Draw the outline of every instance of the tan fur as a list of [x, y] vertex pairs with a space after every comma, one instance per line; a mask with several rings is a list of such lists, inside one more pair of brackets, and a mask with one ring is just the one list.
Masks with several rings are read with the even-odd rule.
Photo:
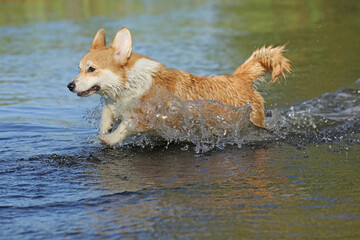
[[[131, 52], [132, 46], [132, 40], [129, 30], [125, 28], [120, 30], [108, 49], [106, 48], [105, 39], [105, 33], [103, 29], [99, 30], [93, 42], [91, 49], [83, 58], [80, 63], [80, 74], [73, 82], [84, 82], [86, 78], [93, 79], [97, 76], [105, 81], [110, 76], [103, 76], [105, 72], [119, 78], [118, 88], [120, 93], [115, 97], [111, 97], [111, 88], [101, 87], [98, 93], [105, 96], [109, 103], [103, 111], [103, 118], [101, 134], [106, 134], [100, 138], [104, 144], [111, 145], [120, 143], [127, 137], [137, 133], [148, 130], [146, 123], [146, 110], [134, 110], [143, 119], [142, 126], [125, 123], [114, 132], [108, 135], [110, 125], [104, 122], [113, 122], [114, 114], [113, 110], [107, 110], [116, 103], [122, 105], [125, 113], [129, 107], [127, 98], [134, 98], [143, 103], [149, 103], [160, 89], [165, 89], [182, 100], [213, 100], [228, 105], [239, 107], [248, 104], [253, 108], [250, 117], [252, 122], [259, 127], [265, 127], [264, 106], [264, 101], [259, 92], [254, 89], [253, 84], [264, 74], [271, 72], [271, 83], [277, 82], [280, 77], [291, 71], [289, 60], [283, 56], [285, 46], [273, 47], [263, 47], [257, 50], [241, 65], [235, 71], [233, 75], [210, 76], [206, 77], [193, 75], [185, 71], [169, 69], [163, 65], [147, 57]], [[139, 84], [150, 84], [149, 89], [140, 89], [133, 87], [131, 95], [126, 96], [126, 86], [130, 78], [129, 74], [139, 74]], [[87, 73], [85, 68], [89, 61], [96, 70], [92, 73]], [[138, 71], [140, 61], [144, 64], [144, 77], [141, 72], [131, 72]], [[122, 117], [123, 121], [130, 121], [133, 117], [129, 116], [124, 113]], [[121, 138], [114, 135], [120, 134]], [[76, 92], [77, 90], [69, 89]]]
[[285, 72], [290, 72], [290, 67], [289, 60], [283, 56], [284, 46], [274, 48], [270, 46], [256, 50], [247, 61], [236, 70], [233, 75], [224, 75], [204, 77], [193, 75], [187, 72], [183, 71], [168, 69], [163, 66], [154, 77], [156, 83], [155, 87], [165, 87], [171, 93], [177, 96], [182, 100], [214, 100], [224, 104], [239, 107], [248, 104], [252, 107], [251, 119], [254, 124], [260, 127], [265, 127], [264, 106], [264, 101], [261, 95], [253, 88], [253, 84], [264, 74], [272, 71], [272, 78], [270, 84], [278, 81], [279, 76], [285, 76]]

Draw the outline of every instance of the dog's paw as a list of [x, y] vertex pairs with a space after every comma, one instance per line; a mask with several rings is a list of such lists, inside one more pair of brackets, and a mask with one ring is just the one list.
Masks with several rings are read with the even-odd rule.
[[116, 138], [111, 134], [103, 134], [105, 135], [101, 135], [100, 134], [99, 139], [102, 143], [103, 144], [108, 146], [111, 147], [117, 144], [118, 143]]
[[110, 134], [112, 131], [112, 127], [111, 126], [109, 127], [100, 127], [100, 128], [99, 132], [100, 136]]
[[[110, 134], [111, 131], [109, 130], [110, 131], [106, 130], [100, 130], [99, 132], [100, 136], [101, 136], [105, 135]], [[99, 138], [100, 138], [100, 137], [99, 136]]]

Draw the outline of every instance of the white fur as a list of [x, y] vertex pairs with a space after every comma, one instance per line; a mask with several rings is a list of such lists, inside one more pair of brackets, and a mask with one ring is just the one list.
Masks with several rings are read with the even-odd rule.
[[123, 96], [124, 96], [124, 88], [122, 83], [123, 81], [122, 77], [117, 75], [111, 71], [109, 70], [103, 70], [100, 76], [98, 77], [100, 78], [98, 84], [100, 87], [100, 94], [107, 98], [113, 99], [115, 101]]
[[156, 72], [160, 64], [158, 62], [144, 58], [142, 58], [136, 62], [134, 66], [126, 71], [127, 78], [124, 83], [122, 88], [121, 95], [119, 95], [115, 98], [110, 97], [112, 100], [113, 110], [113, 114], [118, 117], [125, 118], [129, 114], [129, 110], [130, 106], [146, 92], [151, 88], [152, 84], [152, 77], [154, 72]]
[[114, 115], [112, 109], [110, 108], [110, 104], [105, 104], [102, 110], [102, 114], [100, 128], [100, 135], [103, 135], [109, 133], [114, 123]]
[[[126, 74], [127, 77], [124, 84], [119, 78], [120, 77], [111, 72], [106, 72], [106, 78], [102, 73], [102, 79], [101, 92], [105, 97], [106, 103], [103, 109], [100, 127], [100, 139], [110, 145], [120, 144], [125, 138], [132, 134], [131, 128], [129, 122], [129, 116], [131, 112], [131, 107], [135, 101], [151, 88], [153, 72], [156, 72], [160, 64], [158, 62], [144, 58], [143, 59], [138, 60], [132, 68], [127, 69]], [[108, 134], [115, 120], [116, 119], [122, 119], [122, 122], [116, 130], [109, 134]]]
[[112, 133], [101, 135], [99, 138], [100, 140], [110, 146], [112, 146], [116, 144], [120, 144], [127, 138], [137, 133], [137, 131], [134, 131], [133, 128], [134, 123], [132, 120], [128, 119], [120, 123], [120, 124], [117, 129], [112, 132]]
[[79, 93], [80, 92], [86, 91], [93, 87], [94, 86], [99, 82], [99, 77], [93, 76], [95, 77], [86, 77], [86, 78], [81, 76], [77, 76], [74, 80], [73, 82], [76, 84], [75, 92]]
[[152, 84], [152, 77], [154, 72], [156, 72], [160, 64], [158, 62], [144, 58], [138, 60], [133, 67], [133, 68], [127, 70], [127, 79], [125, 83], [125, 87], [124, 88], [127, 93], [135, 97], [138, 97], [142, 95], [147, 91], [149, 90]]
[[103, 70], [99, 77], [97, 85], [101, 86], [100, 94], [105, 96], [105, 98], [109, 98], [116, 102], [126, 103], [133, 98], [137, 98], [141, 96], [151, 88], [152, 82], [152, 75], [156, 71], [160, 64], [155, 61], [143, 58], [137, 61], [134, 66], [126, 71], [127, 78], [124, 80], [119, 76], [109, 70]]
[[86, 62], [85, 66], [85, 70], [89, 68], [91, 65], [92, 67], [92, 60], [91, 62], [90, 60]]

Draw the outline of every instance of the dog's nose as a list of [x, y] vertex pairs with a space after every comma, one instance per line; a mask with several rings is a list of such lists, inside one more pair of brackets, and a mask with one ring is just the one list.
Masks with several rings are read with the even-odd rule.
[[71, 82], [66, 86], [68, 87], [70, 91], [73, 91], [75, 88], [75, 83]]

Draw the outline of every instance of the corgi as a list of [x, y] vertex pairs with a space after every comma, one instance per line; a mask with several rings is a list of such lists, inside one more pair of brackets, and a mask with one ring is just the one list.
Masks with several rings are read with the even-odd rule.
[[[164, 89], [182, 101], [193, 100], [211, 100], [236, 107], [251, 105], [250, 122], [259, 127], [265, 128], [264, 100], [258, 91], [254, 89], [253, 84], [264, 74], [271, 72], [271, 83], [277, 82], [281, 76], [285, 77], [286, 73], [291, 73], [290, 60], [283, 56], [285, 46], [273, 47], [263, 47], [253, 52], [251, 56], [230, 75], [206, 76], [197, 76], [184, 71], [169, 69], [162, 64], [148, 57], [132, 52], [132, 37], [128, 28], [122, 28], [117, 33], [109, 47], [106, 47], [106, 38], [104, 28], [98, 31], [93, 41], [89, 52], [84, 55], [79, 64], [80, 73], [67, 86], [69, 90], [81, 97], [87, 97], [96, 93], [101, 95], [106, 99], [102, 111], [99, 138], [102, 143], [109, 146], [120, 144], [127, 138], [136, 134], [150, 130], [143, 120], [141, 124], [133, 116], [134, 110], [145, 119], [148, 113], [141, 110], [141, 104], [150, 102], [160, 89]], [[118, 119], [121, 121], [115, 130], [111, 130]], [[134, 100], [139, 101], [138, 105], [134, 104]]]

